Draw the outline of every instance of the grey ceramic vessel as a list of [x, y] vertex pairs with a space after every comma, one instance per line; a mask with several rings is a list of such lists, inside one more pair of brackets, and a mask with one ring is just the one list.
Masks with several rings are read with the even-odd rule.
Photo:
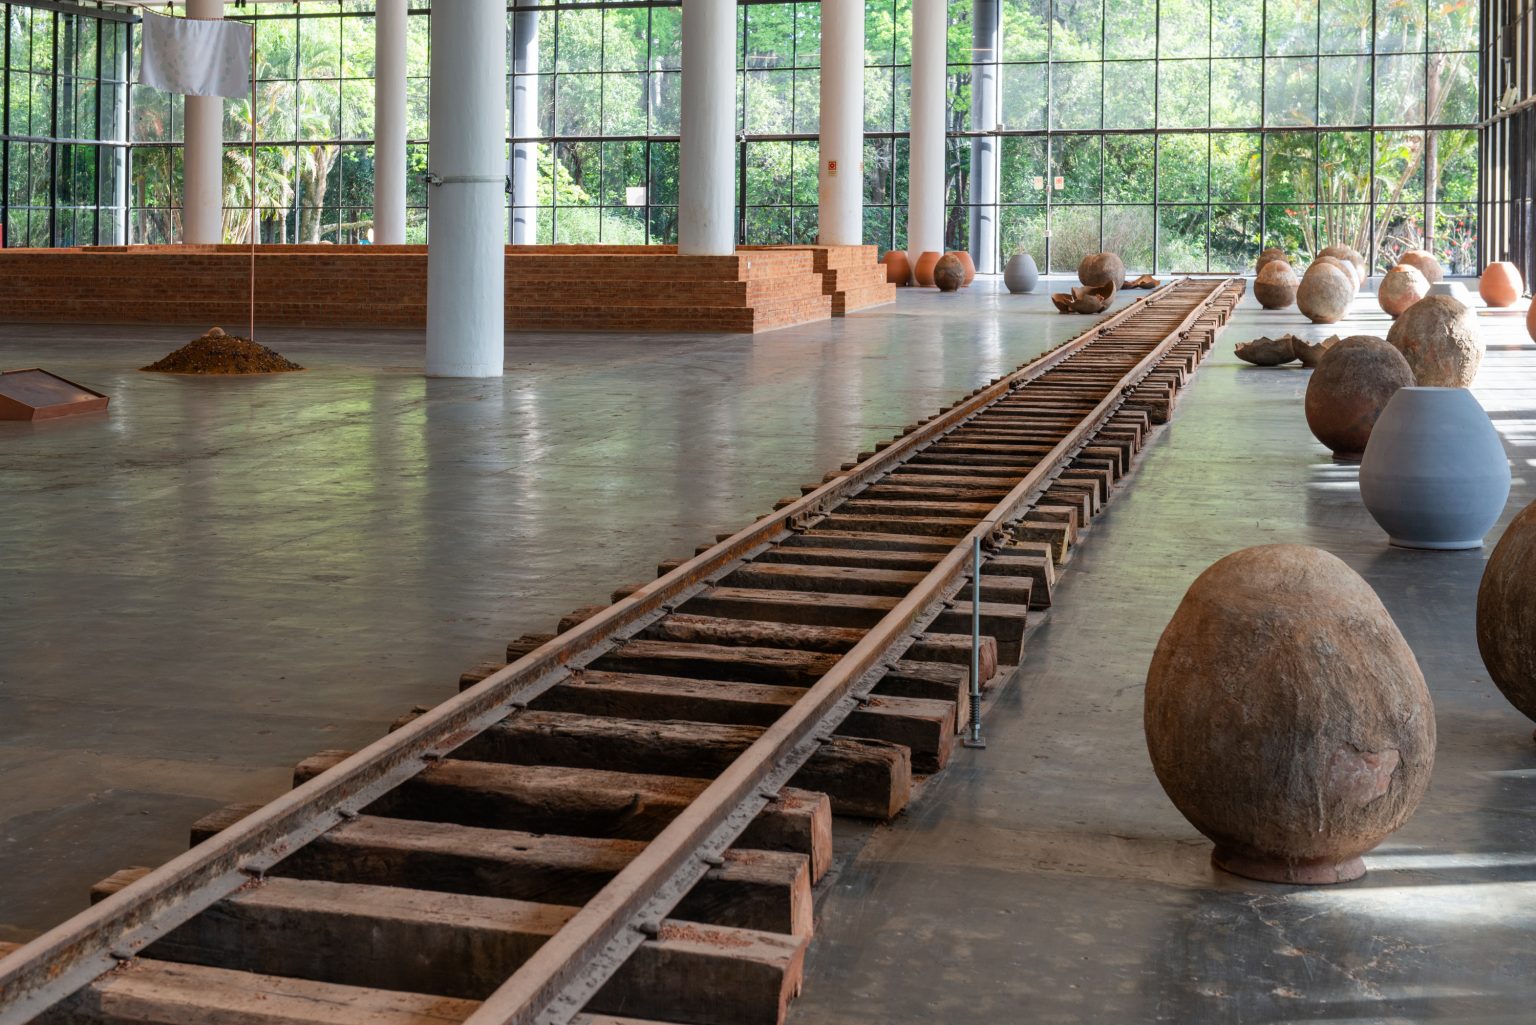
[[1501, 439], [1485, 411], [1470, 392], [1462, 388], [1403, 387], [1394, 394], [1372, 430], [1360, 467], [1360, 492], [1367, 509], [1397, 547], [1424, 549], [1464, 549], [1480, 547], [1506, 505], [1511, 486], [1511, 469]]
[[1035, 262], [1029, 253], [1017, 253], [1007, 263], [1004, 270], [1005, 285], [1011, 293], [1031, 293], [1038, 283], [1039, 273]]

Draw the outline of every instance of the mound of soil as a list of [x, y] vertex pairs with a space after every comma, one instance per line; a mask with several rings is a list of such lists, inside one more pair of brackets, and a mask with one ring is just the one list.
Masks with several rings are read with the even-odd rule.
[[202, 336], [141, 370], [168, 373], [212, 375], [238, 375], [276, 373], [303, 370], [302, 366], [289, 360], [273, 350], [248, 339], [228, 335], [216, 326]]

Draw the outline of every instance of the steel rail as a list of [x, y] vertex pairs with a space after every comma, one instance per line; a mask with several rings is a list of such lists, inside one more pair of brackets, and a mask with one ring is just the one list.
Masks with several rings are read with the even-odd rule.
[[[573, 669], [587, 664], [770, 546], [784, 540], [1006, 394], [1050, 371], [1137, 313], [1171, 295], [1178, 283], [1170, 282], [978, 392], [811, 493], [756, 522], [348, 758], [0, 960], [0, 1025], [21, 1025], [217, 902], [256, 880], [286, 856], [346, 820], [435, 761], [571, 676]], [[839, 662], [867, 658], [870, 649], [858, 645]], [[761, 751], [780, 735], [770, 730], [749, 751]], [[904, 602], [890, 616], [908, 608]]]
[[[465, 1025], [566, 1025], [643, 940], [654, 934], [661, 918], [734, 840], [766, 802], [764, 779], [788, 779], [861, 698], [858, 686], [895, 658], [915, 639], [914, 627], [937, 616], [943, 604], [963, 585], [972, 547], [979, 541], [991, 545], [1010, 522], [1022, 517], [1070, 460], [1082, 450], [1171, 349], [1226, 291], [1231, 278], [1214, 282], [1211, 291], [1073, 427], [909, 593], [685, 809], [466, 1020]], [[972, 600], [981, 602], [979, 590], [973, 590]]]

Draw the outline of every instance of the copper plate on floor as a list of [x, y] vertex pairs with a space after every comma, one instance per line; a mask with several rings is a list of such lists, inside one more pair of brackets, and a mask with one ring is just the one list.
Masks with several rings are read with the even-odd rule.
[[41, 420], [107, 410], [109, 397], [41, 369], [33, 368], [0, 373], [0, 420]]

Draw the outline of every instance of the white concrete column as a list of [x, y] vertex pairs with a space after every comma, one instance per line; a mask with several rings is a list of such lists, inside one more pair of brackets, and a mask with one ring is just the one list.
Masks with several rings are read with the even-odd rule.
[[819, 243], [826, 245], [860, 245], [863, 237], [864, 48], [865, 0], [822, 0], [821, 9], [819, 219]]
[[[511, 100], [511, 124], [513, 137], [538, 135], [538, 86], [540, 15], [537, 10], [515, 12], [513, 16], [513, 73]], [[537, 144], [530, 142], [513, 144], [511, 173], [513, 190], [512, 243], [520, 245], [529, 245], [537, 243]], [[517, 0], [517, 6], [529, 5], [533, 0]]]
[[[985, 274], [997, 273], [999, 184], [1000, 180], [1000, 139], [995, 136], [971, 139], [969, 247], [977, 271]], [[973, 61], [971, 115], [973, 130], [991, 132], [996, 129], [999, 118], [999, 97], [998, 64], [1001, 42], [1000, 0], [973, 0]]]
[[914, 264], [923, 251], [944, 252], [944, 159], [945, 145], [947, 0], [913, 0], [912, 7], [909, 174], [908, 250]]
[[[223, 242], [223, 134], [224, 100], [220, 97], [186, 96], [184, 110], [183, 242], [190, 244], [217, 244]], [[224, 0], [187, 0], [186, 17], [202, 20], [219, 20], [223, 18]]]
[[407, 34], [408, 0], [376, 0], [375, 122], [374, 133], [374, 243], [398, 246], [406, 242], [407, 172], [406, 104], [407, 98]]
[[507, 22], [505, 0], [453, 0], [432, 7], [430, 171], [434, 182], [429, 188], [428, 310], [426, 374], [438, 377], [494, 377], [503, 375], [505, 302], [504, 199], [507, 118], [506, 65]]
[[682, 79], [679, 182], [679, 252], [688, 255], [729, 255], [735, 252], [736, 232], [735, 175], [736, 81], [736, 0], [682, 0]]

